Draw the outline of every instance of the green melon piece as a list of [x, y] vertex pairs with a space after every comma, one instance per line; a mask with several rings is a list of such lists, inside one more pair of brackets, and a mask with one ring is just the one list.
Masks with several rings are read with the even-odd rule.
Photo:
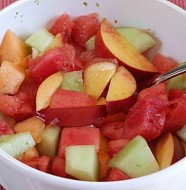
[[95, 40], [95, 36], [92, 36], [91, 38], [87, 40], [85, 44], [85, 48], [88, 50], [93, 50], [95, 47], [95, 43], [94, 45]]
[[53, 40], [54, 38], [54, 37], [51, 33], [50, 34], [46, 28], [42, 28], [38, 30], [29, 37], [26, 39], [25, 43], [33, 48], [37, 49], [40, 52], [44, 52]]
[[129, 27], [119, 27], [115, 29], [120, 33], [121, 37], [122, 36], [128, 41], [132, 44], [133, 44], [136, 49], [138, 49], [141, 53], [147, 50], [155, 45], [156, 45], [157, 42], [156, 41], [151, 35], [144, 30], [138, 29], [139, 28]]
[[186, 144], [186, 125], [184, 125], [181, 129], [177, 131], [177, 133], [178, 137], [184, 141]]
[[65, 150], [65, 157], [66, 161], [65, 172], [70, 175], [80, 180], [87, 181], [96, 181], [98, 180], [99, 162], [97, 156], [96, 150], [94, 145], [77, 145], [75, 146], [67, 146]]
[[28, 132], [23, 132], [25, 133], [20, 133], [9, 135], [5, 135], [0, 137], [0, 149], [2, 150], [13, 157], [15, 157], [15, 158], [19, 156], [23, 153], [30, 149], [32, 147], [36, 144], [32, 137], [32, 135]]
[[167, 89], [168, 91], [173, 88], [177, 88], [182, 90], [186, 90], [186, 74], [182, 74], [182, 75], [177, 76], [169, 80], [167, 84]]
[[[119, 27], [115, 28], [119, 34], [123, 37], [135, 47], [138, 51], [142, 53], [143, 52], [149, 49], [155, 45], [157, 44], [157, 42], [146, 30], [142, 30], [137, 28], [131, 27]], [[95, 37], [95, 36], [92, 36], [85, 44], [85, 46], [87, 50], [92, 50], [96, 47], [94, 45]]]
[[141, 136], [137, 136], [131, 140], [127, 145], [108, 162], [109, 167], [115, 167], [119, 169], [131, 177], [134, 178], [142, 176], [156, 172], [160, 170], [159, 166], [147, 143], [145, 139]]
[[63, 80], [61, 86], [61, 88], [68, 90], [83, 92], [84, 92], [84, 87], [83, 83], [82, 70], [77, 71], [67, 72], [64, 75]]
[[55, 157], [59, 142], [60, 128], [59, 126], [49, 126], [51, 127], [46, 127], [43, 131], [41, 137], [41, 142], [38, 144], [37, 145], [38, 150], [41, 155], [46, 155], [52, 158], [54, 158]]

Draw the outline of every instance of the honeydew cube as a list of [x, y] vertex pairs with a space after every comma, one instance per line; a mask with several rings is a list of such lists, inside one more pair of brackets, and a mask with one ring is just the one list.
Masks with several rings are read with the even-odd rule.
[[19, 156], [31, 148], [35, 146], [36, 143], [32, 137], [32, 136], [29, 132], [25, 132], [23, 133], [17, 133], [17, 134], [1, 136], [0, 139], [0, 149], [13, 157], [17, 158]]
[[115, 167], [119, 169], [131, 177], [134, 178], [150, 174], [156, 172], [160, 170], [159, 166], [146, 141], [143, 137], [139, 136], [137, 136], [131, 140], [126, 146], [109, 161], [108, 164], [111, 167]]
[[55, 157], [58, 146], [59, 140], [60, 131], [60, 127], [59, 126], [55, 126], [51, 125], [53, 126], [46, 127], [42, 133], [41, 137], [41, 141], [38, 145], [37, 143], [37, 148], [40, 154], [43, 155], [50, 156], [48, 157], [53, 158]]
[[97, 181], [98, 179], [99, 163], [95, 147], [94, 145], [77, 145], [73, 146], [67, 146], [65, 150], [65, 160], [66, 158], [65, 172], [70, 175], [80, 180], [89, 181]]
[[37, 50], [37, 49], [33, 47], [32, 50], [32, 57], [33, 59], [39, 56], [40, 54], [39, 50]]
[[77, 71], [67, 72], [64, 75], [64, 76], [61, 86], [63, 89], [76, 91], [83, 92], [84, 92], [83, 79], [82, 74], [82, 70]]
[[137, 49], [142, 53], [143, 52], [154, 46], [157, 42], [156, 41], [147, 31], [132, 27], [119, 27], [115, 29], [120, 33], [121, 37], [122, 36], [128, 41]]
[[179, 138], [181, 138], [186, 144], [186, 125], [184, 125], [181, 129], [177, 131], [177, 134]]
[[36, 31], [36, 32], [26, 39], [25, 43], [33, 48], [35, 48], [40, 52], [42, 52], [46, 50], [51, 43], [53, 41], [54, 37], [46, 28], [42, 28]]
[[167, 89], [169, 92], [170, 89], [177, 88], [182, 90], [186, 90], [186, 74], [181, 74], [183, 75], [179, 75], [169, 80], [167, 84]]
[[92, 36], [91, 38], [87, 40], [85, 44], [85, 48], [88, 50], [93, 50], [95, 48], [94, 43], [95, 40], [95, 36]]
[[[151, 35], [148, 31], [132, 27], [117, 27], [116, 29], [119, 34], [123, 37], [135, 47], [138, 51], [142, 53], [143, 52], [147, 50], [157, 44], [157, 42]], [[92, 36], [85, 44], [85, 46], [87, 50], [92, 50], [96, 47], [94, 45], [95, 37], [95, 36]]]

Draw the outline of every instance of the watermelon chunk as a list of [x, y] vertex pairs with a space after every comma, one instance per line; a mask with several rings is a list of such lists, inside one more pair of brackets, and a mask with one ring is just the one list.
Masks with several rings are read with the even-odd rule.
[[67, 146], [80, 145], [95, 145], [97, 153], [99, 149], [100, 139], [100, 132], [98, 128], [92, 127], [72, 127], [70, 128], [64, 128], [61, 135], [60, 144], [59, 142], [58, 156], [63, 157], [65, 156], [65, 149]]
[[77, 17], [75, 21], [74, 22], [74, 26], [72, 30], [72, 38], [76, 44], [80, 47], [82, 47], [88, 39], [89, 39], [96, 34], [99, 29], [99, 22], [97, 14], [90, 14], [88, 15], [84, 15]]
[[9, 135], [14, 134], [14, 132], [8, 123], [3, 120], [0, 120], [0, 136], [3, 135]]
[[53, 95], [50, 102], [50, 108], [61, 108], [76, 107], [87, 106], [91, 106], [96, 105], [96, 100], [91, 96], [83, 92], [71, 91], [70, 90], [58, 89]]
[[105, 179], [105, 181], [114, 181], [125, 180], [130, 179], [130, 177], [119, 169], [117, 168], [110, 168], [107, 173], [107, 175]]
[[176, 98], [171, 101], [170, 100], [170, 105], [167, 112], [166, 117], [165, 125], [164, 130], [164, 131], [171, 132], [175, 132], [183, 127], [186, 123], [186, 103], [185, 98]]
[[139, 101], [133, 106], [126, 117], [124, 124], [123, 134], [123, 138], [127, 139], [131, 139], [138, 135], [140, 135], [148, 141], [150, 141], [158, 137], [161, 133], [164, 127], [166, 112], [169, 105], [169, 102], [155, 97], [146, 97], [146, 98]]
[[58, 156], [56, 156], [53, 161], [52, 164], [52, 174], [56, 175], [57, 176], [63, 177], [67, 177], [67, 175], [65, 171], [65, 159]]
[[156, 54], [158, 55], [155, 55], [152, 61], [152, 63], [161, 75], [162, 74], [163, 74], [173, 69], [179, 65], [173, 60], [161, 54]]

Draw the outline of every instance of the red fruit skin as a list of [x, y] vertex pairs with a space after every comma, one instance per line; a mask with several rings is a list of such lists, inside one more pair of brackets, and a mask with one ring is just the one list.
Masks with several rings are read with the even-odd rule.
[[150, 141], [156, 138], [161, 134], [164, 127], [166, 112], [170, 102], [153, 97], [147, 97], [137, 102], [136, 103], [130, 110], [126, 117], [126, 119], [124, 123], [123, 134], [123, 138], [127, 139], [131, 139], [138, 135], [140, 135], [146, 139], [148, 141]]
[[3, 135], [9, 135], [14, 134], [14, 132], [11, 127], [10, 127], [8, 123], [7, 123], [3, 120], [1, 120], [0, 123], [0, 136]]
[[[117, 60], [119, 64], [124, 66], [131, 72], [138, 82], [150, 79], [158, 73], [159, 72], [148, 72], [137, 69], [126, 64], [113, 55], [110, 51], [106, 46], [102, 38], [101, 30], [100, 30], [96, 33], [95, 42], [95, 52], [96, 56], [100, 58], [104, 58], [117, 59]], [[112, 32], [111, 30], [110, 32]]]
[[54, 94], [52, 97], [49, 107], [39, 112], [38, 111], [38, 115], [45, 120], [46, 123], [54, 123], [60, 126], [65, 127], [85, 126], [88, 125], [96, 124], [106, 117], [107, 113], [105, 105], [96, 105], [96, 100], [91, 96], [85, 93], [81, 92], [70, 91], [68, 90], [58, 89]]
[[125, 113], [127, 113], [132, 106], [133, 106], [136, 101], [137, 97], [137, 93], [135, 92], [133, 92], [135, 93], [130, 96], [122, 100], [111, 101], [107, 101], [106, 103], [107, 111], [108, 115], [110, 115], [122, 112]]
[[94, 14], [84, 15], [80, 16], [76, 18], [74, 22], [74, 26], [72, 30], [72, 38], [75, 43], [80, 47], [84, 46], [85, 42], [90, 38], [96, 34], [99, 29], [99, 22], [97, 14], [93, 13]]
[[175, 148], [174, 147], [175, 150], [173, 156], [171, 165], [172, 164], [173, 164], [185, 157], [185, 150], [184, 146], [181, 142], [176, 135], [173, 135], [174, 144]]
[[71, 127], [80, 126], [93, 125], [99, 122], [104, 118], [105, 118], [107, 114], [105, 105], [95, 105], [93, 106], [84, 106], [80, 107], [62, 108], [48, 108], [43, 110], [38, 113], [38, 116], [44, 119], [47, 124], [53, 123], [58, 125], [62, 127]]

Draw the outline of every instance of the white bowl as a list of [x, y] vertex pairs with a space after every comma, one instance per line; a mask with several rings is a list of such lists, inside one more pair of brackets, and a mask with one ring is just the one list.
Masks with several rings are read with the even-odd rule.
[[[95, 12], [99, 13], [102, 17], [106, 17], [114, 24], [117, 19], [117, 25], [122, 25], [135, 26], [141, 28], [149, 28], [153, 30], [155, 35], [161, 42], [161, 46], [156, 47], [151, 50], [150, 55], [151, 56], [158, 51], [180, 62], [186, 61], [186, 12], [178, 7], [165, 0], [82, 0], [23, 0], [17, 2], [0, 12], [0, 43], [7, 29], [11, 28], [16, 33], [23, 37], [27, 36], [34, 32], [35, 30], [52, 22], [54, 18], [55, 18], [64, 12], [66, 12], [73, 16]], [[8, 190], [63, 190], [99, 190], [103, 189], [112, 190], [163, 190], [167, 189], [172, 190], [186, 190], [186, 158], [185, 158], [168, 168], [156, 173], [146, 176], [134, 179], [124, 181], [112, 182], [86, 182], [67, 179], [54, 176], [36, 170], [29, 167], [0, 151], [0, 183]], [[87, 1], [87, 6], [83, 3]]]

